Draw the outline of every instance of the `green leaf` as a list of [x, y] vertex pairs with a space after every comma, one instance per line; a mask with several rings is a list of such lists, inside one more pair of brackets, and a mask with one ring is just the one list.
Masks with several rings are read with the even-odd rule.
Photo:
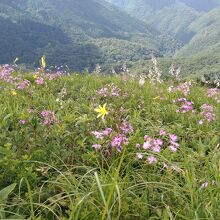
[[0, 191], [0, 201], [6, 200], [7, 199], [9, 194], [13, 191], [16, 185], [15, 183], [13, 184], [12, 184], [6, 187]]
[[7, 155], [9, 151], [7, 149], [0, 146], [0, 154], [5, 155]]

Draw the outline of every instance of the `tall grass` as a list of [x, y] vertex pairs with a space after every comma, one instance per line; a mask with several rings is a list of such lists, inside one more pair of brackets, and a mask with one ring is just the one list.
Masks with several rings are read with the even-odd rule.
[[[18, 90], [13, 86], [0, 80], [1, 91], [0, 96], [0, 188], [2, 189], [13, 183], [17, 183], [16, 187], [4, 201], [0, 201], [0, 212], [4, 213], [6, 219], [67, 219], [71, 220], [80, 219], [119, 219], [165, 219], [210, 219], [215, 220], [220, 219], [220, 153], [219, 146], [220, 140], [219, 103], [207, 96], [207, 88], [195, 84], [190, 89], [190, 94], [185, 97], [194, 103], [195, 112], [177, 113], [180, 104], [172, 101], [182, 97], [182, 93], [177, 91], [169, 93], [168, 88], [172, 84], [175, 88], [180, 82], [171, 81], [155, 85], [147, 81], [140, 87], [137, 79], [126, 78], [122, 80], [116, 76], [73, 75], [52, 80], [45, 79], [45, 85], [36, 85], [32, 73], [21, 76], [31, 81], [28, 89]], [[146, 159], [152, 154], [149, 150], [136, 149], [136, 144], [142, 142], [145, 135], [157, 138], [160, 129], [164, 129], [168, 133], [177, 135], [180, 146], [176, 153], [172, 153], [168, 148], [159, 153], [153, 153], [157, 157], [158, 163], [150, 165]], [[118, 132], [121, 122], [126, 120], [133, 126], [134, 132], [129, 135], [129, 144], [124, 146], [121, 153], [110, 147], [110, 139], [105, 139], [100, 150], [96, 150], [91, 146], [98, 141], [90, 132], [104, 130], [106, 125]], [[200, 106], [205, 103], [214, 106], [215, 120], [199, 125], [201, 119]], [[98, 95], [96, 91], [110, 83], [114, 83], [122, 91], [118, 97], [105, 97]], [[44, 125], [41, 113], [44, 109], [55, 112], [56, 119], [50, 126]], [[106, 103], [109, 114], [105, 117], [105, 124], [101, 119], [97, 119], [95, 109], [98, 105]], [[62, 98], [62, 103], [57, 100], [64, 86], [68, 92]], [[140, 151], [145, 159], [139, 160], [135, 154]], [[21, 119], [26, 120], [25, 124], [18, 123]], [[16, 89], [16, 96], [11, 93], [12, 89]], [[164, 168], [164, 163], [170, 165]], [[35, 110], [29, 113], [28, 109]]]

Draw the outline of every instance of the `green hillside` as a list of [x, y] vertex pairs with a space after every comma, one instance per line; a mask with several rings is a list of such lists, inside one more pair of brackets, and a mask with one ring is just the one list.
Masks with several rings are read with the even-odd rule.
[[189, 43], [184, 46], [177, 54], [179, 56], [187, 56], [196, 55], [194, 54], [200, 55], [204, 54], [211, 55], [214, 53], [218, 53], [219, 55], [220, 35], [220, 29], [217, 27], [220, 27], [220, 8], [217, 8], [202, 16], [191, 24], [188, 29], [189, 32], [194, 33], [194, 36]]
[[110, 64], [111, 57], [118, 56], [117, 62], [123, 62], [127, 60], [135, 61], [139, 59], [144, 59], [149, 58], [152, 53], [158, 56], [166, 53], [171, 54], [180, 46], [179, 42], [163, 36], [157, 31], [140, 21], [131, 17], [127, 14], [118, 10], [113, 6], [101, 0], [66, 0], [62, 1], [56, 0], [4, 0], [0, 2], [0, 27], [4, 31], [0, 38], [0, 43], [1, 49], [0, 51], [1, 63], [7, 63], [12, 61], [15, 57], [19, 57], [21, 62], [32, 64], [36, 64], [40, 56], [45, 53], [50, 64], [55, 65], [67, 65], [72, 69], [80, 71], [86, 68], [93, 69], [96, 64], [99, 63], [105, 66]]
[[[159, 66], [165, 76], [169, 74], [169, 71], [172, 65], [176, 68], [181, 68], [181, 75], [183, 78], [194, 79], [200, 79], [205, 75], [216, 75], [216, 73], [219, 77], [220, 69], [220, 57], [219, 53], [212, 53], [212, 51], [210, 51], [210, 53], [195, 55], [189, 58], [190, 57], [186, 57], [164, 58], [159, 58], [157, 59], [159, 64]], [[141, 60], [137, 62], [129, 62], [128, 65], [127, 65], [130, 71], [139, 75], [148, 75], [150, 69], [152, 65], [152, 61], [150, 60]], [[220, 44], [219, 47], [220, 49]]]
[[183, 42], [186, 43], [190, 40], [192, 36], [192, 32], [187, 32], [187, 28], [193, 21], [197, 19], [200, 14], [200, 13], [194, 10], [194, 9], [187, 6], [185, 4], [179, 3], [163, 9], [157, 12], [155, 16], [150, 16], [148, 19], [148, 23], [152, 26], [156, 28], [158, 30], [164, 33], [170, 34], [170, 35], [174, 36], [179, 39]]
[[[114, 66], [119, 67], [125, 62], [134, 63], [142, 60], [146, 60], [150, 58], [152, 54], [158, 57], [165, 57], [175, 55], [176, 58], [181, 57], [196, 56], [192, 63], [202, 61], [204, 57], [212, 56], [214, 51], [215, 55], [214, 59], [219, 56], [219, 40], [220, 32], [218, 28], [220, 25], [220, 9], [216, 8], [220, 3], [219, 1], [202, 1], [198, 2], [185, 0], [179, 1], [170, 0], [162, 1], [140, 0], [136, 1], [130, 0], [107, 0], [115, 5], [110, 4], [103, 0], [66, 0], [62, 1], [56, 0], [2, 0], [0, 3], [0, 28], [3, 30], [0, 36], [0, 63], [11, 63], [17, 57], [19, 57], [19, 62], [27, 64], [31, 67], [37, 66], [40, 57], [45, 54], [50, 65], [68, 65], [69, 68], [78, 71], [82, 71], [85, 69], [92, 71], [99, 62], [103, 70], [107, 70]], [[193, 67], [189, 72], [190, 75], [194, 69]]]
[[179, 39], [183, 42], [186, 43], [193, 37], [193, 33], [187, 31], [188, 27], [190, 26], [192, 22], [197, 20], [201, 15], [219, 6], [220, 2], [216, 0], [182, 0], [178, 1], [172, 0], [159, 1], [145, 0], [140, 0], [136, 1], [132, 0], [108, 0], [127, 12], [132, 15], [144, 21], [150, 25], [154, 27], [160, 32], [168, 34], [175, 37]]
[[[160, 59], [160, 62], [165, 72], [168, 72], [172, 63], [177, 66], [181, 66], [183, 75], [197, 76], [201, 76], [205, 74], [215, 74], [220, 72], [220, 31], [218, 27], [220, 27], [220, 1], [215, 0], [211, 1], [204, 0], [200, 1], [195, 0], [167, 1], [162, 1], [140, 0], [136, 1], [130, 0], [108, 0], [110, 1], [133, 16], [144, 21], [159, 31], [159, 32], [168, 34], [182, 41], [184, 45], [179, 51], [177, 51], [173, 58]], [[132, 71], [138, 73], [146, 73], [148, 72], [151, 61], [141, 60], [137, 62], [130, 62], [129, 65]]]

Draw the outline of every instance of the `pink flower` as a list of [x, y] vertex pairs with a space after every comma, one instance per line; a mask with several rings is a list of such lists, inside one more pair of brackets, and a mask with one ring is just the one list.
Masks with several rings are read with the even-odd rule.
[[96, 150], [99, 150], [101, 147], [101, 145], [99, 144], [95, 144], [91, 146]]
[[176, 152], [177, 150], [178, 149], [174, 146], [170, 145], [169, 147], [172, 152]]
[[105, 136], [108, 136], [112, 131], [112, 129], [110, 128], [106, 128], [103, 132], [104, 137]]
[[150, 148], [151, 147], [151, 143], [149, 141], [145, 141], [147, 142], [144, 142], [143, 146], [143, 150], [144, 148], [145, 150]]
[[95, 135], [96, 138], [102, 140], [104, 139], [103, 134], [102, 132], [94, 131], [90, 133], [94, 134], [92, 135]]
[[117, 87], [117, 86], [112, 83], [113, 84], [108, 84], [106, 85], [102, 88], [96, 91], [98, 94], [103, 96], [104, 97], [116, 97], [120, 96], [121, 92], [121, 89]]
[[190, 112], [190, 111], [194, 113], [194, 106], [193, 108], [194, 103], [189, 101], [188, 102], [186, 98], [180, 98], [179, 97], [178, 102], [180, 102], [180, 106], [181, 105], [177, 111], [176, 109], [177, 114], [178, 112], [183, 113], [185, 113]]
[[128, 138], [123, 134], [118, 134], [112, 138], [111, 145], [112, 147], [116, 147], [119, 152], [121, 152], [123, 148], [123, 145], [128, 145], [129, 141], [128, 143]]
[[121, 128], [122, 133], [126, 134], [131, 133], [133, 133], [133, 128], [130, 123], [126, 122], [123, 122], [121, 126], [120, 125], [120, 130]]
[[162, 146], [163, 145], [163, 141], [161, 139], [157, 139], [154, 141], [154, 145], [157, 145]]
[[166, 131], [165, 131], [161, 129], [159, 132], [159, 135], [162, 136], [166, 135]]
[[41, 112], [41, 114], [43, 117], [43, 124], [49, 127], [54, 124], [55, 120], [55, 113], [53, 111], [45, 110]]
[[209, 112], [213, 112], [214, 109], [213, 106], [205, 104], [204, 103], [201, 107], [202, 110], [205, 111]]
[[179, 98], [178, 101], [181, 102], [186, 102], [188, 100], [185, 98]]
[[22, 125], [26, 124], [26, 120], [22, 119], [20, 121], [19, 119], [19, 124], [23, 124]]
[[201, 189], [207, 188], [206, 187], [208, 186], [208, 182], [207, 181], [203, 183], [202, 182]]
[[30, 83], [30, 81], [26, 80], [24, 80], [18, 83], [17, 84], [17, 89], [22, 90], [28, 87]]
[[36, 111], [35, 110], [34, 108], [30, 108], [29, 110], [28, 108], [28, 113], [32, 113]]
[[178, 148], [180, 146], [179, 143], [172, 141], [170, 141], [170, 144], [173, 146]]
[[146, 149], [150, 149], [154, 152], [159, 153], [161, 150], [162, 144], [163, 146], [163, 141], [160, 139], [155, 139], [155, 140], [152, 138], [148, 136], [145, 136], [145, 140], [146, 140], [143, 145], [143, 149], [148, 150]]
[[94, 135], [95, 135], [96, 138], [102, 140], [105, 138], [103, 137], [109, 136], [111, 134], [112, 130], [111, 128], [106, 128], [105, 130], [101, 132], [97, 131], [90, 132]]
[[44, 83], [44, 79], [41, 77], [37, 77], [36, 82], [35, 80], [36, 84], [41, 85], [45, 84]]
[[176, 135], [172, 134], [169, 135], [171, 141], [172, 141], [176, 142], [178, 138]]
[[145, 135], [144, 138], [145, 142], [149, 137], [148, 135]]
[[141, 153], [137, 153], [137, 157], [140, 161], [141, 160], [143, 159], [143, 155]]
[[136, 148], [140, 148], [140, 144], [137, 143], [136, 146]]
[[170, 144], [169, 148], [172, 152], [176, 152], [178, 149], [180, 145], [179, 144], [178, 142], [177, 144], [178, 137], [176, 135], [172, 134], [169, 135], [170, 139]]
[[168, 91], [171, 92], [182, 92], [184, 96], [186, 96], [190, 94], [190, 88], [192, 84], [191, 82], [187, 82], [179, 84], [177, 87], [169, 87]]
[[157, 158], [154, 156], [149, 156], [147, 159], [148, 163], [151, 164], [156, 164], [157, 162]]
[[207, 93], [208, 97], [214, 97], [220, 95], [220, 90], [217, 88], [212, 88], [208, 89]]
[[45, 74], [46, 78], [51, 81], [52, 80], [57, 79], [64, 75], [64, 73], [60, 71], [55, 72], [57, 73], [51, 73], [53, 74], [49, 73]]
[[157, 145], [152, 147], [152, 151], [156, 153], [160, 153], [161, 149], [161, 147]]
[[201, 112], [200, 114], [209, 122], [211, 122], [215, 120], [215, 117], [214, 110], [213, 106], [205, 104], [204, 103], [201, 107]]

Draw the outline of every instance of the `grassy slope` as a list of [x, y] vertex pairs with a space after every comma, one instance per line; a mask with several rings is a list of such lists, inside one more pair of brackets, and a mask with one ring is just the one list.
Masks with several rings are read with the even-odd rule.
[[[0, 130], [1, 137], [0, 146], [0, 188], [16, 182], [17, 186], [11, 195], [6, 208], [6, 203], [2, 202], [0, 206], [24, 219], [29, 217], [43, 219], [101, 219], [108, 200], [109, 203], [107, 212], [112, 219], [219, 219], [220, 175], [219, 132], [220, 128], [219, 117], [219, 105], [211, 98], [207, 98], [207, 89], [198, 85], [193, 86], [187, 99], [195, 102], [195, 113], [188, 113], [184, 114], [176, 113], [177, 105], [172, 100], [182, 97], [182, 93], [168, 93], [167, 89], [173, 82], [157, 85], [153, 85], [147, 82], [141, 89], [135, 80], [129, 78], [125, 81], [121, 81], [118, 77], [75, 75], [68, 77], [64, 77], [50, 81], [46, 80], [46, 84], [42, 86], [36, 84], [31, 74], [21, 76], [32, 81], [29, 88], [22, 90], [15, 90], [18, 94], [12, 95], [14, 87], [0, 80], [1, 97], [0, 112], [1, 123]], [[108, 138], [103, 143], [102, 150], [95, 152], [91, 146], [97, 141], [91, 133], [95, 130], [102, 130], [107, 126], [116, 130], [123, 119], [130, 122], [134, 128], [134, 133], [130, 135], [129, 143], [125, 148], [124, 156], [116, 151], [104, 151], [110, 147]], [[136, 151], [135, 143], [143, 143], [143, 138], [146, 134], [157, 138], [160, 128], [179, 136], [180, 149], [176, 153], [172, 153], [165, 147], [157, 157], [159, 162], [155, 165], [148, 165], [145, 158], [152, 153], [142, 149]], [[202, 126], [197, 123], [201, 118], [199, 112], [200, 106], [205, 103], [214, 105], [217, 120], [211, 123], [206, 123]], [[114, 83], [123, 91], [119, 97], [110, 98], [97, 95], [96, 90], [110, 83]], [[41, 110], [53, 110], [58, 120], [49, 129], [42, 124]], [[97, 105], [107, 103], [107, 109], [109, 113], [104, 124], [101, 119], [97, 119], [94, 109]], [[63, 99], [63, 107], [56, 101], [65, 85], [67, 92]], [[136, 157], [136, 152], [143, 152], [144, 159], [139, 161]], [[201, 186], [207, 180], [209, 184], [207, 188], [201, 190]], [[17, 122], [21, 119], [26, 119], [27, 123], [22, 125]], [[169, 163], [169, 169], [163, 169], [163, 162]], [[36, 112], [28, 113], [29, 108], [34, 108]], [[27, 181], [30, 185], [30, 190], [27, 194]], [[113, 183], [114, 177], [117, 184], [115, 189]], [[9, 218], [11, 214], [7, 213], [5, 217]], [[117, 176], [117, 168], [120, 176]], [[111, 192], [115, 193], [110, 197]]]
[[[206, 74], [210, 75], [212, 74], [216, 74], [218, 75], [220, 71], [220, 57], [217, 52], [217, 47], [216, 50], [211, 50], [206, 52], [208, 53], [196, 55], [192, 57], [168, 58], [158, 58], [158, 61], [164, 74], [167, 75], [172, 64], [176, 67], [176, 68], [181, 67], [181, 73], [184, 78], [200, 78]], [[147, 75], [152, 64], [151, 60], [140, 60], [142, 61], [134, 62], [129, 62], [128, 67], [132, 73], [141, 74]]]

